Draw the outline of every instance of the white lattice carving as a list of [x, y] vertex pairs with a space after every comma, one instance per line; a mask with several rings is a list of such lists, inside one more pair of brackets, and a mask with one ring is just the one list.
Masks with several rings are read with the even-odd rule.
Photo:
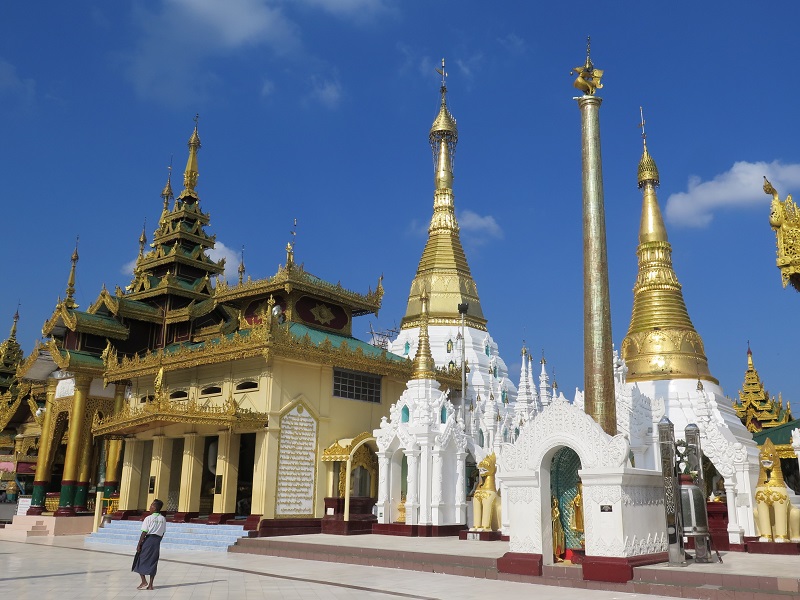
[[668, 547], [667, 539], [664, 533], [649, 533], [646, 538], [637, 539], [637, 536], [626, 536], [624, 551], [624, 556], [638, 556], [666, 552]]
[[640, 506], [663, 505], [665, 501], [664, 488], [641, 486], [629, 486], [622, 489], [622, 501], [624, 505], [631, 506]]
[[537, 553], [537, 549], [532, 538], [528, 536], [521, 538], [512, 535], [510, 539], [509, 546], [510, 552], [532, 554]]
[[528, 486], [523, 487], [515, 487], [509, 488], [508, 497], [509, 502], [515, 504], [529, 504], [533, 502], [535, 497], [535, 488]]

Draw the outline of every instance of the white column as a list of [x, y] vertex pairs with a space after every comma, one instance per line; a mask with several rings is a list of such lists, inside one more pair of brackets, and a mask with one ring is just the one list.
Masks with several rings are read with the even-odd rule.
[[345, 496], [344, 509], [344, 514], [343, 521], [349, 521], [350, 507], [351, 484], [352, 464], [352, 452], [348, 457], [346, 464]]
[[406, 453], [408, 467], [407, 480], [407, 487], [405, 508], [406, 520], [406, 525], [417, 525], [419, 521], [419, 516], [418, 512], [419, 504], [417, 494], [418, 482], [419, 478], [418, 473], [418, 462], [420, 450], [407, 450]]
[[447, 517], [445, 513], [448, 503], [443, 502], [442, 493], [443, 467], [443, 451], [440, 447], [432, 451], [432, 464], [431, 481], [432, 489], [430, 506], [431, 508], [431, 523], [434, 525], [441, 525], [445, 524]]
[[378, 451], [377, 455], [379, 463], [378, 484], [378, 489], [377, 514], [379, 523], [391, 523], [390, 488], [391, 475], [390, 470], [390, 459], [387, 452]]
[[418, 468], [418, 479], [419, 513], [418, 524], [426, 525], [431, 524], [432, 488], [432, 445], [429, 440], [424, 440], [424, 444], [421, 444]]
[[727, 527], [729, 542], [735, 544], [743, 544], [743, 535], [742, 528], [739, 526], [736, 503], [736, 483], [734, 477], [725, 479], [724, 483], [726, 494], [726, 500], [728, 512], [728, 525]]
[[455, 523], [460, 524], [466, 523], [466, 489], [465, 468], [466, 452], [461, 451], [456, 454], [456, 472], [455, 507]]

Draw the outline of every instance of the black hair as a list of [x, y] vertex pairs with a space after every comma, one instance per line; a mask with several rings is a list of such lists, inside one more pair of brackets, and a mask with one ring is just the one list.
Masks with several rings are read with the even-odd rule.
[[155, 511], [153, 512], [160, 512], [163, 507], [164, 502], [158, 499], [153, 500], [153, 504], [155, 507]]

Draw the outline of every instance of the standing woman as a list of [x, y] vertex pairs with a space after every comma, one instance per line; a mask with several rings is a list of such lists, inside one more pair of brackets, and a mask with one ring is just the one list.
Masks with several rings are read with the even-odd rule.
[[[160, 544], [166, 529], [166, 519], [160, 512], [163, 507], [163, 502], [155, 498], [150, 507], [151, 514], [142, 521], [142, 530], [133, 564], [132, 571], [140, 574], [141, 582], [137, 589], [144, 589], [153, 590], [153, 581], [156, 574], [160, 551]], [[146, 579], [145, 575], [149, 575], [149, 586]]]

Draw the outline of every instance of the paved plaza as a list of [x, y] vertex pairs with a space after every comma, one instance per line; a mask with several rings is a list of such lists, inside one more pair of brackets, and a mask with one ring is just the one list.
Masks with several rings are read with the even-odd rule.
[[506, 600], [535, 598], [539, 600], [574, 598], [594, 600], [657, 598], [661, 596], [593, 590], [582, 590], [391, 569], [263, 556], [222, 553], [193, 553], [163, 552], [154, 591], [137, 591], [139, 577], [129, 571], [134, 548], [112, 547], [108, 549], [85, 546], [83, 536], [66, 536], [59, 538], [46, 538], [39, 542], [15, 542], [0, 540], [0, 582], [4, 597], [16, 599], [61, 600], [100, 598], [114, 599], [145, 598], [245, 600], [266, 599], [304, 600], [309, 599], [461, 600], [495, 598]]

